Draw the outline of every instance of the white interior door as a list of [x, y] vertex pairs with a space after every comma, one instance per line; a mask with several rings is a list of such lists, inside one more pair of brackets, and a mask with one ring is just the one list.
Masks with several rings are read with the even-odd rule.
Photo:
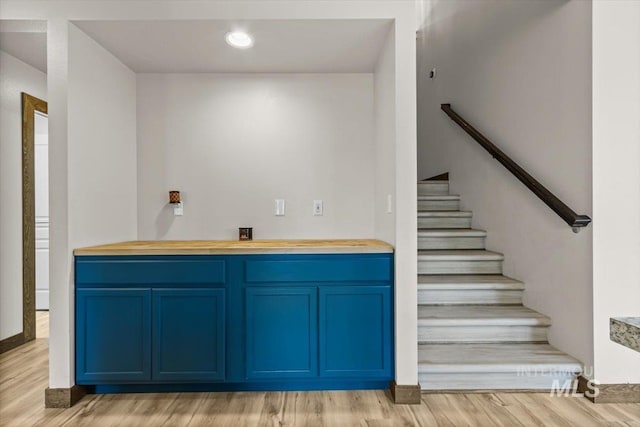
[[35, 116], [35, 215], [36, 278], [36, 310], [49, 310], [49, 229], [48, 164], [48, 117], [36, 111]]

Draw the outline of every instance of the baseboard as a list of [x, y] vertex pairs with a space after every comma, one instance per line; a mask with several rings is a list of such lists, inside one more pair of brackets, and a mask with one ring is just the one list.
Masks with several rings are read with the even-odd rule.
[[517, 393], [542, 393], [549, 394], [551, 389], [438, 389], [436, 390], [422, 390], [421, 393], [424, 394], [482, 394]]
[[87, 394], [84, 386], [75, 385], [70, 388], [47, 388], [45, 391], [45, 408], [70, 408]]
[[255, 391], [305, 391], [354, 390], [376, 390], [387, 389], [390, 380], [345, 380], [318, 378], [312, 380], [289, 378], [291, 379], [252, 381], [239, 383], [233, 382], [201, 383], [153, 383], [113, 384], [85, 385], [87, 394], [149, 393], [178, 393], [201, 392], [232, 392]]
[[17, 347], [25, 343], [24, 333], [20, 331], [20, 333], [10, 337], [0, 340], [0, 354], [4, 353]]
[[395, 380], [390, 382], [390, 391], [393, 398], [394, 403], [399, 404], [421, 404], [421, 390], [419, 385], [398, 385]]
[[640, 403], [640, 384], [596, 384], [582, 376], [578, 376], [578, 386], [577, 391], [584, 394], [587, 399], [596, 404], [603, 403]]

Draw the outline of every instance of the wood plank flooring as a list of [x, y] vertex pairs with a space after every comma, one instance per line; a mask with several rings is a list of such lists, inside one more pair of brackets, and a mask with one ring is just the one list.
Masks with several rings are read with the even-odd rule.
[[45, 338], [45, 339], [49, 337], [49, 311], [36, 311], [36, 338]]
[[[45, 409], [43, 403], [44, 391], [48, 382], [48, 350], [46, 338], [40, 338], [0, 356], [0, 426], [195, 426], [336, 426], [369, 426], [373, 427], [404, 426], [634, 426], [640, 426], [640, 404], [593, 404], [583, 397], [552, 397], [545, 393], [423, 394], [421, 405], [395, 405], [391, 402], [388, 391], [195, 393], [89, 395], [71, 409]], [[38, 313], [39, 336], [44, 336], [46, 331], [46, 314]]]

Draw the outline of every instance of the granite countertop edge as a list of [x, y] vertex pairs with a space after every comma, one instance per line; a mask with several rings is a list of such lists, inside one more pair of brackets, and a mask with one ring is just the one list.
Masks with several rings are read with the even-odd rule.
[[634, 350], [640, 352], [640, 317], [616, 317], [610, 319], [610, 339], [615, 342]]

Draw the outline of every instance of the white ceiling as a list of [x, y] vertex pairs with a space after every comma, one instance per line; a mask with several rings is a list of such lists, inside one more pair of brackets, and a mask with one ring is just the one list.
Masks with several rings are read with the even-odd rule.
[[[267, 20], [236, 22], [217, 20], [213, 21], [74, 21], [76, 25], [117, 57], [135, 72], [146, 73], [255, 72], [270, 73], [351, 72], [372, 72], [382, 45], [391, 26], [390, 20]], [[254, 47], [245, 50], [235, 49], [227, 45], [224, 39], [226, 32], [237, 29], [248, 31], [255, 39]]]
[[46, 32], [18, 32], [0, 31], [0, 50], [5, 52], [34, 67], [45, 73], [47, 72], [47, 51]]

